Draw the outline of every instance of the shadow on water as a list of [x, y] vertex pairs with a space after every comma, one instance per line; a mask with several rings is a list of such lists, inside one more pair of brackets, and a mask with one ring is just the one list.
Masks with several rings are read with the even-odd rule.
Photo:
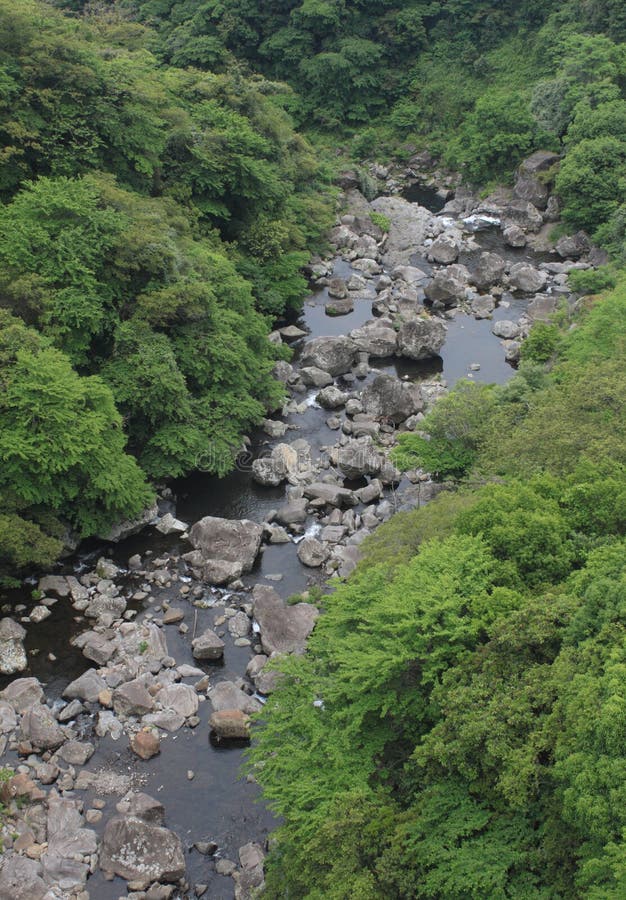
[[409, 202], [418, 204], [433, 213], [437, 213], [441, 211], [446, 203], [446, 198], [435, 189], [416, 181], [406, 186], [400, 195], [401, 197]]

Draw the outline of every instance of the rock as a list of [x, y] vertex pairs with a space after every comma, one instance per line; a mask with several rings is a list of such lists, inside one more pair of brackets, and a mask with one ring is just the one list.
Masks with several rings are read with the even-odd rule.
[[539, 209], [545, 209], [548, 201], [549, 189], [546, 180], [539, 177], [540, 173], [546, 172], [559, 164], [560, 158], [557, 154], [547, 151], [539, 150], [534, 153], [519, 166], [518, 173], [514, 189], [515, 196], [522, 200], [530, 202]]
[[172, 684], [165, 687], [156, 695], [156, 699], [164, 709], [171, 709], [185, 718], [195, 715], [198, 709], [198, 696], [195, 691], [190, 685], [182, 684]]
[[248, 714], [253, 713], [261, 709], [261, 704], [230, 681], [220, 682], [208, 691], [208, 697], [215, 711], [232, 710], [236, 709]]
[[116, 543], [143, 530], [144, 527], [152, 522], [158, 515], [158, 507], [156, 503], [145, 509], [141, 515], [134, 519], [130, 520], [124, 520], [111, 528], [107, 533], [98, 535], [104, 540]]
[[419, 360], [436, 357], [445, 341], [446, 333], [445, 325], [440, 319], [433, 317], [420, 316], [419, 318], [405, 322], [400, 327], [398, 338], [399, 355], [410, 359]]
[[357, 505], [358, 500], [353, 492], [339, 485], [331, 484], [323, 482], [314, 482], [304, 486], [304, 492], [306, 497], [313, 501], [323, 501], [324, 504], [337, 507], [349, 507]]
[[185, 873], [185, 863], [181, 842], [177, 835], [167, 829], [131, 816], [127, 818], [115, 817], [108, 821], [104, 832], [99, 862], [101, 870], [120, 876], [128, 881], [137, 880], [145, 882], [158, 881], [173, 882], [183, 877]]
[[206, 629], [200, 636], [192, 640], [192, 653], [195, 659], [204, 660], [218, 660], [223, 657], [224, 649], [224, 642], [210, 629]]
[[432, 218], [431, 214], [425, 209], [396, 196], [382, 196], [376, 198], [371, 204], [371, 209], [386, 216], [391, 222], [387, 236], [384, 259], [387, 265], [391, 268], [401, 265], [409, 265], [416, 248], [422, 244], [426, 234], [426, 229]]
[[314, 366], [309, 366], [300, 369], [300, 375], [305, 385], [321, 388], [333, 383], [333, 377], [327, 372]]
[[9, 734], [17, 727], [17, 717], [16, 712], [12, 705], [6, 701], [0, 701], [0, 735]]
[[590, 251], [591, 247], [591, 243], [588, 237], [584, 231], [579, 231], [578, 233], [560, 238], [556, 243], [555, 248], [560, 257], [566, 259], [578, 259]]
[[268, 456], [254, 460], [252, 467], [252, 474], [255, 481], [265, 486], [278, 486], [292, 474], [297, 474], [299, 467], [299, 454], [290, 444], [280, 443], [273, 448]]
[[67, 598], [70, 594], [70, 586], [67, 578], [63, 576], [48, 575], [39, 579], [38, 586], [38, 590], [42, 595], [55, 594], [61, 598]]
[[150, 712], [154, 709], [154, 699], [140, 680], [136, 679], [125, 683], [116, 688], [113, 693], [113, 708], [117, 716], [142, 716]]
[[306, 336], [307, 332], [294, 325], [290, 325], [279, 329], [281, 336], [288, 341], [292, 340], [296, 340], [302, 337]]
[[48, 887], [41, 877], [42, 867], [38, 861], [25, 858], [16, 854], [4, 853], [0, 861], [0, 900], [42, 900], [48, 891]]
[[194, 548], [201, 550], [206, 561], [213, 560], [221, 560], [241, 564], [243, 572], [248, 572], [252, 569], [260, 548], [263, 530], [261, 526], [249, 520], [231, 520], [217, 517], [207, 516], [194, 524], [190, 531], [189, 539]]
[[261, 635], [261, 643], [266, 654], [281, 653], [304, 653], [306, 641], [313, 628], [319, 612], [312, 604], [300, 603], [288, 606], [270, 586], [256, 585], [252, 593], [254, 617], [260, 627]]
[[381, 264], [375, 258], [364, 257], [366, 258], [358, 258], [352, 261], [352, 265], [354, 269], [357, 269], [371, 276], [379, 274], [383, 271]]
[[85, 708], [79, 699], [74, 699], [67, 704], [58, 714], [58, 720], [64, 723], [72, 720], [85, 711]]
[[24, 670], [27, 666], [27, 659], [25, 649], [22, 642], [26, 634], [25, 629], [10, 617], [0, 618], [0, 673], [10, 675]]
[[528, 304], [527, 311], [527, 315], [534, 321], [549, 321], [551, 317], [557, 309], [559, 301], [558, 295], [553, 295], [539, 294]]
[[501, 338], [508, 340], [515, 338], [520, 334], [520, 327], [514, 322], [507, 320], [501, 320], [493, 323], [492, 330], [493, 334]]
[[214, 585], [221, 585], [228, 584], [240, 578], [243, 573], [243, 565], [239, 562], [230, 562], [223, 560], [208, 560], [202, 567], [202, 577], [204, 581]]
[[521, 262], [513, 265], [510, 270], [509, 275], [509, 281], [512, 288], [525, 293], [537, 293], [545, 286], [547, 279], [546, 273], [526, 263]]
[[559, 221], [561, 217], [561, 205], [559, 200], [556, 196], [552, 195], [548, 199], [544, 214], [544, 221], [550, 223], [554, 223]]
[[347, 297], [343, 299], [329, 299], [325, 305], [325, 314], [332, 317], [336, 317], [350, 314], [354, 309], [354, 303], [351, 297]]
[[469, 271], [464, 265], [455, 264], [437, 272], [432, 280], [425, 288], [426, 298], [432, 303], [437, 303], [447, 307], [453, 306], [464, 298], [470, 277]]
[[471, 313], [478, 319], [489, 318], [495, 309], [496, 303], [493, 297], [489, 295], [485, 295], [479, 297], [472, 301], [471, 306]]
[[275, 521], [283, 525], [290, 526], [297, 524], [303, 524], [307, 517], [307, 503], [305, 499], [294, 499], [283, 505], [278, 509], [274, 517]]
[[160, 741], [158, 736], [151, 730], [142, 730], [132, 736], [130, 740], [130, 746], [134, 753], [140, 758], [146, 761], [160, 753]]
[[385, 419], [395, 424], [399, 424], [410, 416], [422, 411], [424, 405], [419, 385], [403, 382], [391, 375], [381, 373], [363, 391], [361, 399], [366, 413], [377, 418]]
[[342, 525], [328, 525], [323, 528], [320, 537], [322, 542], [331, 543], [338, 543], [343, 539], [348, 529]]
[[304, 347], [301, 362], [303, 367], [313, 367], [328, 373], [332, 376], [337, 376], [349, 372], [353, 365], [356, 349], [353, 341], [344, 335], [334, 337], [321, 337], [308, 342]]
[[66, 741], [66, 735], [55, 719], [50, 709], [41, 703], [30, 707], [21, 718], [20, 733], [21, 738], [31, 742], [33, 746], [39, 750], [54, 750]]
[[165, 535], [183, 533], [187, 531], [189, 526], [184, 522], [175, 518], [172, 514], [168, 513], [161, 518], [156, 526], [156, 530]]
[[345, 280], [340, 277], [333, 277], [329, 280], [327, 289], [330, 297], [341, 299], [345, 298], [347, 294], [347, 288]]
[[226, 709], [213, 712], [209, 719], [209, 727], [215, 734], [219, 738], [227, 740], [250, 740], [250, 718], [241, 709]]
[[90, 759], [94, 752], [95, 748], [93, 744], [87, 742], [83, 743], [75, 740], [69, 740], [62, 746], [58, 752], [58, 756], [70, 765], [79, 766], [83, 766]]
[[19, 713], [23, 713], [31, 707], [43, 701], [44, 693], [41, 685], [37, 678], [32, 677], [17, 679], [11, 682], [4, 690], [0, 692], [0, 697], [12, 706], [15, 711]]
[[503, 230], [503, 238], [505, 243], [510, 247], [519, 248], [526, 246], [527, 242], [527, 238], [525, 233], [517, 224], [508, 224]]
[[146, 793], [140, 792], [132, 792], [124, 797], [117, 805], [117, 811], [124, 814], [141, 820], [149, 824], [158, 825], [163, 825], [165, 818], [165, 810], [163, 804]]
[[334, 409], [339, 408], [345, 405], [348, 395], [335, 386], [332, 385], [321, 390], [317, 395], [316, 400], [323, 409]]
[[264, 431], [273, 438], [281, 438], [286, 434], [288, 427], [286, 423], [278, 420], [264, 419], [261, 424]]
[[68, 685], [63, 692], [63, 697], [67, 699], [78, 699], [90, 702], [96, 702], [101, 691], [105, 690], [107, 686], [105, 680], [93, 669], [89, 669]]
[[366, 437], [350, 441], [340, 448], [333, 454], [333, 461], [347, 479], [357, 479], [367, 475], [377, 475], [380, 471], [384, 461], [382, 455], [373, 446], [371, 438]]
[[163, 619], [163, 624], [165, 625], [176, 624], [180, 622], [184, 619], [185, 613], [183, 609], [174, 607], [170, 607], [164, 612]]
[[248, 843], [239, 849], [239, 855], [240, 863], [243, 869], [251, 869], [263, 866], [265, 855], [261, 847], [258, 843]]
[[88, 639], [84, 643], [82, 648], [84, 657], [94, 662], [99, 666], [105, 666], [117, 651], [117, 645], [112, 641], [107, 639], [103, 634], [91, 633]]
[[428, 279], [428, 274], [418, 267], [407, 265], [398, 265], [393, 269], [392, 274], [393, 279], [397, 281], [402, 281], [412, 287], [423, 284]]
[[126, 602], [123, 597], [117, 595], [112, 593], [98, 593], [89, 603], [84, 612], [86, 617], [95, 619], [104, 624], [110, 624], [114, 621], [122, 616], [126, 609]]
[[444, 232], [433, 243], [429, 248], [428, 253], [429, 258], [436, 263], [447, 264], [453, 263], [457, 260], [459, 253], [459, 247], [458, 243], [454, 237]]
[[502, 221], [505, 229], [512, 224], [517, 225], [525, 231], [536, 232], [540, 230], [543, 224], [543, 217], [537, 208], [531, 203], [524, 200], [516, 200], [506, 205], [503, 211]]
[[358, 350], [362, 351], [375, 358], [384, 358], [395, 354], [397, 347], [398, 335], [389, 319], [381, 319], [368, 322], [349, 333]]
[[374, 479], [367, 485], [356, 492], [361, 502], [367, 504], [377, 500], [382, 495], [383, 489], [382, 483], [378, 479]]
[[505, 352], [505, 359], [510, 362], [516, 362], [520, 359], [521, 342], [513, 340], [503, 341]]
[[480, 254], [477, 266], [471, 277], [472, 282], [481, 290], [488, 290], [494, 285], [500, 282], [504, 274], [506, 263], [504, 259], [496, 253], [488, 252], [484, 252]]
[[328, 552], [325, 546], [314, 538], [306, 538], [297, 545], [297, 555], [299, 560], [306, 566], [315, 568], [320, 566], [324, 563], [328, 556]]

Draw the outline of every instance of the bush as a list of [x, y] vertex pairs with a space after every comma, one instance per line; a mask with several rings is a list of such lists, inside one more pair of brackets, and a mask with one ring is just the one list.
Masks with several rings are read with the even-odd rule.
[[605, 266], [596, 269], [580, 270], [574, 270], [569, 273], [568, 279], [570, 287], [577, 293], [586, 294], [595, 294], [608, 289], [615, 287], [616, 283], [616, 277], [612, 270]]

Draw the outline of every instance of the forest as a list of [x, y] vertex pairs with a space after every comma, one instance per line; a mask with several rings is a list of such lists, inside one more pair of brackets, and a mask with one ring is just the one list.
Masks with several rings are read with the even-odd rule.
[[277, 662], [283, 677], [263, 711], [248, 765], [281, 823], [272, 839], [264, 897], [343, 900], [619, 899], [626, 896], [626, 514], [624, 372], [626, 325], [626, 7], [621, 0], [188, 0], [0, 1], [0, 582], [7, 584], [58, 559], [68, 538], [99, 535], [148, 506], [159, 484], [194, 471], [208, 443], [215, 475], [231, 470], [244, 435], [284, 398], [271, 370], [289, 352], [267, 339], [277, 320], [299, 309], [308, 291], [304, 269], [335, 219], [338, 172], [428, 152], [480, 192], [510, 182], [520, 161], [538, 148], [556, 151], [562, 159], [553, 181], [563, 209], [557, 235], [585, 231], [606, 254], [605, 266], [573, 276], [571, 286], [582, 298], [577, 314], [534, 326], [515, 376], [503, 386], [461, 383], [427, 414], [422, 435], [406, 434], [395, 452], [398, 466], [423, 466], [446, 485], [436, 502], [396, 515], [365, 542], [365, 556], [353, 576], [320, 599], [323, 610], [304, 655]]

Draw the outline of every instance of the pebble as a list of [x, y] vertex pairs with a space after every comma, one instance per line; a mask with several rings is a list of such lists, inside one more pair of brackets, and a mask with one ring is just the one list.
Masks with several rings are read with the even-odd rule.
[[188, 770], [187, 773], [187, 779], [191, 781], [195, 776], [195, 774], [193, 770]]
[[86, 823], [92, 824], [96, 824], [101, 820], [103, 815], [101, 811], [97, 809], [89, 809], [85, 815]]

